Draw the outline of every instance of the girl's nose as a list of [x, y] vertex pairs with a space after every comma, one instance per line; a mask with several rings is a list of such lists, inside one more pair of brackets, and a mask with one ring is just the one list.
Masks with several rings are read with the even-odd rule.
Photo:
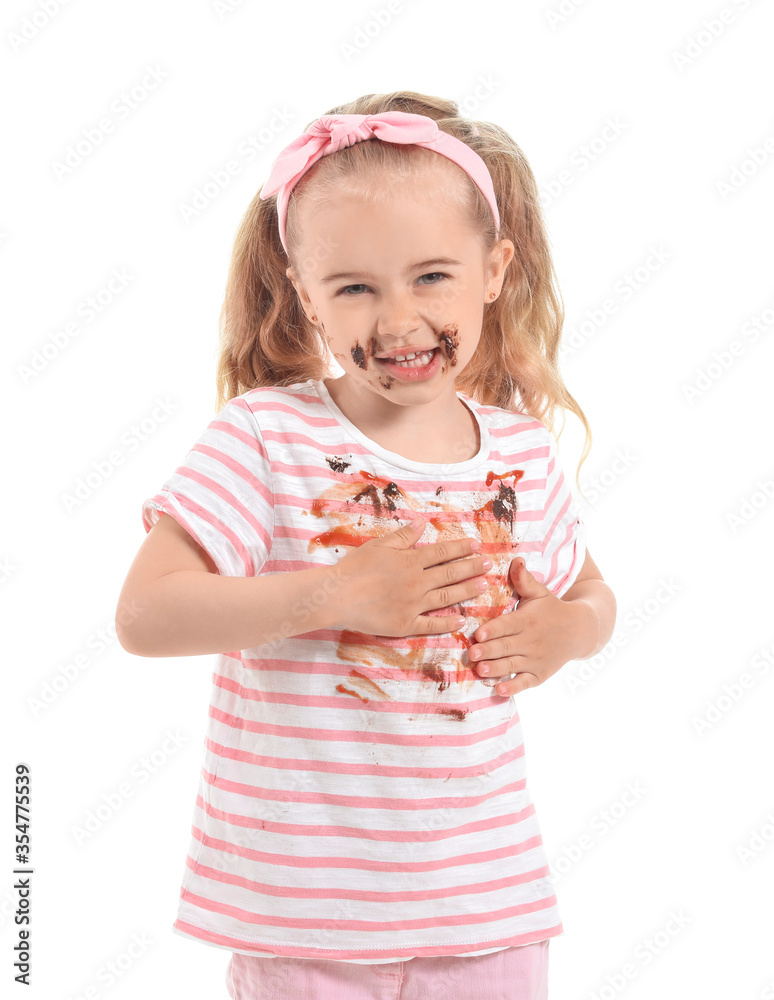
[[384, 296], [380, 306], [377, 324], [379, 335], [388, 337], [393, 336], [404, 336], [420, 329], [422, 324], [416, 305], [409, 293], [398, 293]]

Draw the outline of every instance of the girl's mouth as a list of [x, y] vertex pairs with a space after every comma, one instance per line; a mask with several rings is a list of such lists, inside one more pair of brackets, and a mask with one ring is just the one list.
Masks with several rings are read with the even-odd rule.
[[423, 352], [414, 358], [406, 361], [396, 361], [392, 359], [373, 358], [377, 363], [385, 367], [390, 374], [399, 380], [410, 381], [422, 381], [432, 378], [439, 369], [442, 354], [439, 348], [435, 348], [428, 352]]
[[435, 349], [431, 349], [430, 351], [418, 352], [405, 356], [405, 360], [398, 360], [399, 356], [387, 359], [392, 363], [401, 365], [407, 367], [421, 367], [429, 363], [432, 358]]

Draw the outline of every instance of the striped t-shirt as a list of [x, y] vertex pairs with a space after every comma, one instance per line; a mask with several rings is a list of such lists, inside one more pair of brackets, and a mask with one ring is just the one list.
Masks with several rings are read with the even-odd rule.
[[493, 563], [483, 595], [435, 614], [461, 613], [468, 621], [458, 632], [396, 639], [329, 627], [286, 638], [278, 626], [263, 645], [221, 653], [215, 665], [199, 786], [174, 932], [215, 946], [253, 956], [319, 958], [374, 964], [430, 956], [478, 955], [555, 937], [563, 931], [533, 803], [526, 784], [525, 753], [517, 704], [480, 679], [466, 659], [467, 640], [482, 623], [516, 607], [507, 567], [518, 552], [536, 578], [561, 597], [574, 582], [585, 559], [585, 529], [559, 464], [554, 438], [539, 420], [457, 395], [477, 420], [481, 447], [474, 457], [452, 464], [420, 463], [389, 451], [363, 434], [335, 404], [322, 379], [282, 387], [257, 387], [226, 403], [160, 491], [142, 503], [143, 525], [148, 532], [162, 511], [174, 517], [211, 557], [221, 576], [275, 575], [338, 562], [349, 547], [395, 530], [419, 512], [428, 523], [418, 545], [465, 536], [478, 537]]

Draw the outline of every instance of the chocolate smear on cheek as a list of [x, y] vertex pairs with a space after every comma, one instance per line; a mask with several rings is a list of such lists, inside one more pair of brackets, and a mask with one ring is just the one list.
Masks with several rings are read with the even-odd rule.
[[377, 341], [375, 337], [371, 337], [366, 347], [364, 349], [357, 340], [351, 351], [353, 359], [358, 366], [365, 370], [368, 368], [368, 360], [373, 357], [377, 348]]
[[[357, 341], [351, 350], [351, 355], [356, 365], [365, 371], [368, 371], [368, 360], [374, 356], [377, 348], [377, 342], [376, 338], [372, 337], [365, 348]], [[375, 372], [374, 377], [381, 387], [390, 390], [395, 380], [394, 376], [388, 375], [382, 376]]]
[[351, 350], [351, 355], [356, 365], [365, 370], [367, 362], [366, 359], [366, 355], [363, 347], [356, 340], [355, 344]]
[[[440, 331], [431, 327], [436, 338], [443, 347], [443, 351], [447, 358], [449, 367], [454, 367], [457, 363], [456, 353], [459, 345], [458, 324], [449, 324]], [[447, 371], [447, 365], [443, 364], [442, 372]]]
[[[395, 380], [394, 376], [388, 374], [384, 376], [377, 374], [376, 379], [379, 385], [383, 388], [389, 390], [392, 386]], [[378, 343], [376, 337], [371, 337], [368, 343], [366, 355], [366, 364], [368, 359], [374, 357], [377, 349]]]
[[[392, 389], [392, 384], [395, 380], [395, 375], [386, 375], [382, 376], [377, 374], [376, 380], [383, 389]], [[368, 351], [366, 355], [367, 358], [372, 358], [376, 353], [377, 344], [376, 337], [372, 337], [368, 342]]]

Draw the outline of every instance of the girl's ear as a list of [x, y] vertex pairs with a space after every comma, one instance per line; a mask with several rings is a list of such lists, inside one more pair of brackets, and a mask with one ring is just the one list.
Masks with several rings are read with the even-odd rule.
[[286, 269], [286, 275], [293, 285], [298, 295], [302, 305], [305, 311], [309, 310], [313, 311], [311, 301], [296, 271], [291, 266]]
[[493, 247], [489, 255], [488, 268], [490, 277], [501, 286], [504, 279], [504, 275], [506, 270], [513, 258], [515, 253], [515, 244], [510, 240], [504, 239], [497, 242]]

